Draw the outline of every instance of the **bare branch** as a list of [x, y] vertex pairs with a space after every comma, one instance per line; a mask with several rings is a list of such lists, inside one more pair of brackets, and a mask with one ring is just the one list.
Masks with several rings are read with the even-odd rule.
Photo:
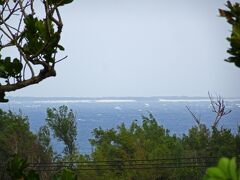
[[200, 118], [197, 118], [195, 114], [192, 112], [188, 106], [186, 106], [187, 109], [190, 113], [197, 124], [199, 127], [201, 125]]
[[[16, 9], [18, 5], [18, 2], [17, 2], [7, 17], [3, 20], [3, 17], [1, 18], [2, 20], [0, 21], [0, 25], [2, 25], [4, 21], [5, 23], [17, 10]], [[4, 10], [3, 9], [3, 11], [4, 11]]]
[[66, 56], [56, 61], [55, 64], [60, 62], [66, 59], [68, 56]]
[[231, 113], [232, 110], [227, 110], [226, 108], [224, 99], [220, 96], [217, 96], [216, 100], [214, 100], [214, 99], [210, 93], [208, 91], [209, 98], [212, 108], [212, 110], [216, 115], [212, 126], [216, 128], [219, 123], [222, 117], [230, 113]]

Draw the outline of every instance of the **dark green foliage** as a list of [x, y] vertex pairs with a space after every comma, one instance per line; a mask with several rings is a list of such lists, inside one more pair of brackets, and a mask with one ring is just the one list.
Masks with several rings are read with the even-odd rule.
[[77, 177], [72, 170], [68, 169], [66, 169], [66, 168], [62, 170], [54, 175], [53, 180], [77, 180]]
[[230, 157], [235, 156], [237, 152], [236, 151], [237, 145], [236, 141], [238, 137], [238, 135], [234, 135], [231, 131], [230, 129], [221, 128], [219, 129], [213, 127], [210, 129], [205, 126], [206, 125], [200, 124], [200, 126], [195, 126], [190, 129], [189, 130], [187, 135], [184, 134], [182, 139], [182, 143], [186, 152], [190, 155], [199, 156], [213, 156], [218, 157], [225, 156]]
[[[30, 132], [29, 127], [28, 121], [26, 117], [12, 113], [11, 111], [7, 112], [0, 110], [0, 152], [1, 158], [5, 158], [9, 155], [18, 153], [19, 154], [24, 155], [28, 155], [23, 151], [25, 150], [33, 148], [33, 144], [32, 144], [35, 140], [35, 136]], [[24, 140], [27, 139], [28, 141]]]
[[15, 155], [9, 159], [7, 165], [7, 172], [12, 179], [19, 179], [25, 176], [24, 171], [27, 167], [28, 166], [27, 164], [27, 160], [25, 159], [23, 159], [16, 155]]
[[74, 155], [74, 154], [76, 151], [76, 145], [75, 143], [77, 134], [76, 119], [74, 114], [72, 110], [68, 110], [68, 107], [66, 106], [60, 106], [59, 109], [51, 108], [53, 109], [48, 108], [47, 111], [47, 116], [46, 120], [47, 124], [51, 129], [53, 132], [54, 137], [58, 139], [59, 141], [63, 141], [66, 146], [64, 150], [64, 153], [67, 155]]
[[44, 19], [45, 20], [39, 20], [38, 18], [31, 16], [33, 15], [29, 15], [24, 19], [25, 25], [25, 30], [23, 34], [22, 33], [22, 38], [26, 38], [26, 44], [24, 45], [24, 49], [25, 53], [29, 55], [29, 57], [36, 57], [40, 55], [43, 56], [47, 63], [51, 62], [52, 64], [54, 61], [54, 55], [57, 51], [58, 46], [60, 50], [64, 50], [64, 48], [60, 45], [58, 43], [60, 39], [60, 35], [59, 32], [54, 32], [54, 28], [52, 22]]
[[36, 173], [36, 171], [27, 169], [28, 165], [27, 163], [27, 159], [23, 159], [21, 158], [17, 155], [13, 155], [13, 156], [9, 158], [7, 165], [7, 170], [6, 168], [7, 174], [10, 178], [11, 177], [12, 180], [18, 179], [31, 180], [39, 180], [40, 178], [38, 173]]
[[210, 131], [205, 125], [201, 124], [199, 126], [195, 126], [190, 129], [189, 130], [187, 135], [184, 134], [182, 139], [182, 143], [184, 147], [186, 153], [190, 156], [204, 156], [209, 153], [209, 150], [211, 135]]
[[228, 0], [226, 5], [228, 9], [229, 10], [224, 10], [220, 9], [219, 11], [221, 16], [226, 18], [228, 23], [232, 26], [231, 35], [231, 36], [226, 39], [230, 42], [230, 48], [227, 52], [231, 55], [228, 59], [225, 60], [228, 62], [233, 63], [238, 67], [240, 67], [240, 4], [238, 3], [233, 4], [229, 1]]
[[[135, 122], [134, 121], [128, 129], [123, 123], [115, 129], [105, 130], [100, 128], [93, 131], [94, 139], [89, 140], [91, 144], [94, 148], [94, 152], [92, 154], [93, 159], [97, 161], [116, 160], [122, 161], [126, 160], [139, 159], [153, 159], [170, 158], [168, 157], [174, 158], [183, 156], [183, 147], [181, 144], [180, 138], [176, 137], [176, 135], [170, 135], [168, 130], [163, 127], [164, 126], [159, 126], [155, 118], [150, 114], [149, 117], [143, 116], [142, 126]], [[169, 169], [162, 169], [138, 170], [121, 170], [121, 168], [118, 168], [114, 171], [98, 171], [99, 175], [98, 178], [101, 179], [99, 176], [103, 177], [103, 179], [109, 177], [113, 179], [155, 179], [168, 176], [168, 178], [175, 177], [178, 172], [174, 170], [172, 171]]]
[[23, 66], [19, 59], [16, 58], [11, 61], [11, 57], [6, 57], [5, 59], [1, 59], [1, 54], [0, 57], [0, 77], [3, 78], [7, 79], [11, 77], [17, 78], [19, 75], [23, 67]]
[[8, 99], [5, 99], [5, 92], [1, 92], [0, 90], [0, 101], [1, 103], [5, 103], [9, 101]]
[[[28, 166], [29, 163], [47, 163], [52, 162], [53, 151], [50, 140], [50, 131], [47, 126], [41, 127], [37, 135], [35, 135], [30, 131], [27, 117], [10, 112], [12, 111], [7, 112], [0, 110], [0, 166], [4, 165], [5, 168], [0, 169], [0, 179], [9, 179], [10, 176], [12, 180], [13, 179], [19, 179], [24, 178], [24, 180], [38, 180], [41, 176], [41, 179], [49, 179], [52, 173], [50, 172], [41, 172], [41, 174], [36, 173], [36, 171], [30, 169]], [[66, 169], [66, 170], [59, 172], [56, 179], [67, 179], [71, 180], [76, 175], [72, 174], [71, 176], [71, 171]], [[74, 117], [72, 112], [65, 116], [68, 117]], [[63, 111], [60, 111], [62, 116]], [[68, 112], [68, 110], [65, 111]]]
[[[4, 179], [19, 180], [40, 180], [40, 176], [39, 173], [29, 167], [29, 163], [28, 165], [27, 160], [22, 158], [18, 155], [14, 155], [8, 159], [6, 171], [4, 178]], [[77, 176], [76, 175], [72, 170], [65, 168], [56, 173], [51, 177], [48, 177], [48, 179], [53, 180], [77, 180]]]
[[[90, 140], [91, 145], [95, 147], [95, 150], [92, 155], [97, 160], [117, 160], [122, 159], [120, 160], [139, 159], [150, 159], [153, 157], [157, 158], [169, 155], [169, 149], [172, 148], [176, 149], [177, 151], [181, 151], [181, 147], [179, 150], [176, 144], [170, 142], [178, 139], [173, 137], [168, 134], [168, 130], [164, 129], [163, 127], [158, 125], [155, 119], [150, 115], [150, 118], [143, 116], [143, 123], [140, 127], [135, 121], [131, 124], [130, 128], [126, 128], [124, 124], [122, 124], [115, 129], [105, 130], [100, 128], [93, 131], [94, 139]], [[101, 158], [104, 157], [104, 159]]]
[[[156, 120], [150, 113], [149, 117], [143, 116], [142, 124], [140, 126], [135, 120], [128, 129], [123, 123], [115, 129], [103, 130], [102, 128], [94, 129], [93, 134], [94, 138], [90, 140], [90, 142], [94, 150], [91, 155], [94, 161], [108, 161], [115, 160], [122, 161], [138, 159], [156, 159], [190, 157], [216, 157], [227, 156], [229, 157], [236, 156], [237, 141], [238, 135], [234, 135], [229, 129], [219, 128], [221, 129], [214, 128], [208, 128], [202, 124], [192, 127], [188, 132], [181, 137], [170, 134], [170, 132], [162, 126], [158, 125]], [[182, 178], [180, 179], [201, 179], [205, 170], [204, 168], [188, 168], [158, 169], [130, 170], [122, 169], [121, 165], [114, 170], [96, 171], [96, 179], [102, 179], [106, 178], [115, 179], [155, 179], [159, 178], [172, 179]], [[206, 162], [206, 167], [213, 164]], [[171, 163], [178, 163], [177, 161]]]
[[60, 5], [60, 6], [73, 2], [73, 0], [49, 0], [49, 4], [52, 5]]
[[210, 141], [210, 150], [211, 154], [209, 155], [220, 157], [224, 156], [229, 158], [237, 155], [236, 148], [237, 150], [237, 141], [238, 135], [234, 135], [231, 131], [230, 129], [222, 128], [219, 130], [215, 128], [213, 128], [212, 131], [212, 135]]
[[40, 128], [38, 134], [38, 138], [39, 144], [43, 147], [43, 151], [47, 153], [52, 155], [53, 154], [53, 150], [51, 144], [50, 131], [48, 127], [47, 126], [43, 126], [41, 127]]
[[[44, 163], [45, 162], [51, 162], [51, 153], [47, 152], [40, 142], [38, 140], [37, 136], [33, 134], [30, 130], [28, 120], [26, 116], [16, 114], [11, 111], [7, 112], [0, 110], [0, 161], [1, 165], [6, 163], [10, 157], [12, 161], [9, 165], [9, 169], [13, 168], [20, 171], [26, 167], [26, 163], [40, 162]], [[5, 179], [1, 177], [4, 176], [6, 170], [0, 168], [0, 179]], [[25, 162], [25, 160], [21, 160], [17, 157], [12, 155], [17, 154], [23, 159], [27, 158], [29, 162]]]

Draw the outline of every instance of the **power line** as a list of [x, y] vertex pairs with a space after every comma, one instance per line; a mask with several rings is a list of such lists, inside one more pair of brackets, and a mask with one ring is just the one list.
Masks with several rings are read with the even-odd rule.
[[218, 158], [216, 157], [184, 157], [182, 158], [173, 158], [151, 159], [142, 159], [120, 160], [98, 161], [81, 161], [83, 162], [75, 161], [60, 162], [46, 163], [33, 163], [29, 164], [29, 168], [32, 168], [38, 171], [56, 171], [60, 170], [64, 168], [70, 168], [74, 170], [83, 171], [93, 171], [91, 170], [100, 171], [105, 171], [109, 170], [113, 171], [114, 170], [118, 171], [129, 170], [149, 170], [164, 169], [169, 168], [167, 169], [188, 168], [205, 168], [213, 165], [217, 163]]
[[111, 163], [128, 162], [140, 162], [138, 161], [144, 162], [161, 161], [166, 161], [173, 160], [171, 161], [188, 160], [199, 160], [208, 159], [206, 160], [213, 159], [217, 159], [220, 157], [182, 157], [180, 158], [167, 158], [151, 159], [138, 159], [122, 160], [113, 160], [97, 161], [93, 160], [87, 161], [65, 161], [57, 162], [41, 163], [30, 163], [31, 165], [40, 164], [67, 164], [78, 163], [76, 164], [85, 163]]

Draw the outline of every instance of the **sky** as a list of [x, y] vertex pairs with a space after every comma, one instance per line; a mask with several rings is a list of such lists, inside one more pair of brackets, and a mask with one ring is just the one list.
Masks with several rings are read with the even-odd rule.
[[61, 43], [66, 49], [61, 55], [68, 55], [67, 60], [62, 61], [56, 65], [57, 76], [45, 80], [38, 84], [7, 94], [11, 96], [63, 97], [91, 97], [168, 96], [207, 96], [208, 91], [226, 97], [240, 97], [240, 69], [233, 65], [224, 61], [229, 56], [226, 52], [229, 46], [226, 37], [230, 35], [230, 26], [226, 23], [225, 19], [218, 16], [218, 8], [224, 8], [225, 0], [135, 0], [75, 0], [72, 4], [65, 6], [60, 9], [62, 15], [64, 26]]

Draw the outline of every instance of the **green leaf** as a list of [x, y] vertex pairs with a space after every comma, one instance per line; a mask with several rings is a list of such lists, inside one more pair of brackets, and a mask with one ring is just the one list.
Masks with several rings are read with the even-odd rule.
[[49, 0], [49, 4], [52, 5], [62, 6], [66, 4], [70, 4], [69, 3], [73, 2], [73, 0]]
[[235, 61], [235, 65], [240, 68], [240, 58], [239, 61]]
[[229, 170], [230, 176], [232, 180], [237, 180], [238, 179], [237, 174], [237, 169], [236, 158], [232, 158], [229, 162]]
[[11, 60], [11, 58], [10, 57], [6, 57], [5, 59], [5, 63], [9, 64]]
[[16, 57], [13, 61], [13, 66], [14, 72], [16, 75], [20, 73], [23, 67], [22, 63], [20, 61], [20, 59], [19, 61]]
[[8, 99], [5, 99], [5, 92], [0, 92], [0, 102], [5, 103], [9, 101]]
[[222, 179], [226, 179], [226, 176], [222, 170], [217, 167], [210, 167], [212, 168], [208, 168], [207, 171], [207, 175], [211, 176], [210, 177]]
[[220, 180], [218, 178], [212, 177], [208, 177], [206, 176], [202, 179], [205, 180]]
[[228, 169], [230, 161], [228, 158], [223, 157], [223, 158], [220, 159], [218, 165], [219, 169], [221, 169], [221, 170], [226, 176], [226, 178], [230, 178], [229, 167]]
[[57, 47], [62, 51], [66, 50], [65, 49], [64, 47], [58, 44]]

